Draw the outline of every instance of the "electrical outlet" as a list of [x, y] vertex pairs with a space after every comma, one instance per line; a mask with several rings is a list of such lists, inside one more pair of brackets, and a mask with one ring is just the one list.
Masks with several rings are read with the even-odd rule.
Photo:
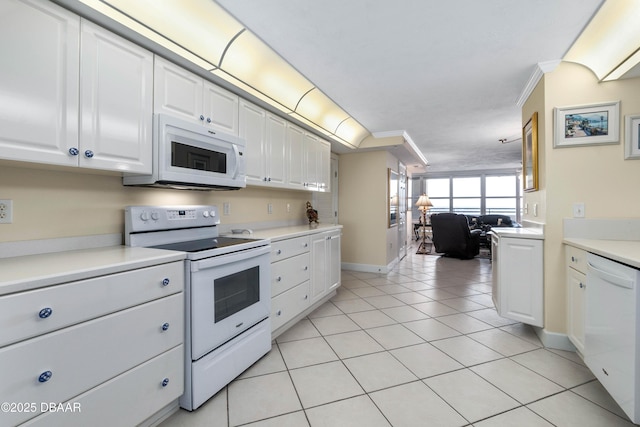
[[0, 224], [11, 224], [13, 220], [13, 211], [12, 200], [4, 199], [0, 199]]
[[228, 202], [224, 202], [223, 205], [223, 215], [230, 215], [230, 203]]
[[267, 210], [268, 210], [268, 214], [272, 214], [273, 212], [273, 207], [272, 203], [268, 203]]
[[537, 217], [538, 215], [538, 204], [536, 203], [534, 203], [533, 208], [533, 213], [534, 217]]
[[287, 213], [291, 213], [291, 204], [289, 203], [287, 203], [286, 206]]
[[584, 218], [585, 216], [585, 205], [583, 202], [573, 203], [573, 217], [576, 218]]

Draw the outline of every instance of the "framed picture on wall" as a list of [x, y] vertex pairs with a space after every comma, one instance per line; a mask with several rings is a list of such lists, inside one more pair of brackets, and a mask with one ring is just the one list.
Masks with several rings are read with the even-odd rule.
[[640, 114], [638, 115], [629, 115], [625, 117], [625, 159], [640, 159]]
[[554, 148], [594, 145], [619, 143], [619, 101], [605, 103], [571, 107], [555, 107], [554, 112]]
[[523, 145], [522, 149], [523, 179], [523, 183], [524, 191], [538, 191], [538, 147], [537, 112], [534, 112], [531, 118], [523, 128]]

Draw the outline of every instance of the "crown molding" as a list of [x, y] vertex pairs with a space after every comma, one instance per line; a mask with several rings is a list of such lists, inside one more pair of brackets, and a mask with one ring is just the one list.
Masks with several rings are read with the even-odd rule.
[[554, 60], [550, 61], [541, 62], [537, 63], [532, 73], [520, 94], [516, 101], [516, 105], [521, 108], [529, 97], [544, 74], [554, 71], [557, 67], [560, 64], [561, 60]]

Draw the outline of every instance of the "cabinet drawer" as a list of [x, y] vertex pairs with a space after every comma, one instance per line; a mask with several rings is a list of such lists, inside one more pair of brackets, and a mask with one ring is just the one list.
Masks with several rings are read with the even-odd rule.
[[271, 264], [272, 277], [271, 284], [271, 295], [275, 296], [309, 279], [310, 277], [310, 257], [309, 253], [305, 253]]
[[[171, 296], [25, 341], [0, 349], [0, 402], [64, 402], [182, 343], [184, 322], [183, 293]], [[3, 423], [13, 425], [33, 417], [38, 413], [2, 413]], [[162, 330], [166, 323], [169, 329]]]
[[272, 331], [276, 330], [302, 312], [309, 306], [310, 298], [309, 294], [310, 290], [310, 282], [307, 281], [273, 298], [271, 306], [271, 319]]
[[587, 252], [583, 250], [569, 245], [565, 245], [566, 264], [572, 268], [577, 270], [585, 274], [587, 273], [587, 264], [586, 260], [587, 256]]
[[310, 251], [309, 250], [309, 243], [310, 241], [308, 236], [301, 237], [288, 239], [271, 243], [272, 252], [271, 253], [271, 262], [275, 262], [281, 260]]
[[[71, 399], [65, 408], [76, 408], [80, 410], [63, 412], [48, 412], [31, 420], [22, 426], [28, 427], [81, 427], [90, 426], [97, 427], [130, 426], [137, 425], [176, 399], [183, 393], [184, 383], [184, 347], [180, 345], [145, 363], [81, 395]], [[165, 378], [169, 382], [163, 386]]]
[[182, 291], [184, 287], [184, 263], [180, 261], [136, 270], [19, 293], [0, 297], [0, 333], [0, 347], [12, 343], [59, 329]]

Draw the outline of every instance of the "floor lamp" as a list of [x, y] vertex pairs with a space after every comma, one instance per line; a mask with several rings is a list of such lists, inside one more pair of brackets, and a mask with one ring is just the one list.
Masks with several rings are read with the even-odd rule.
[[421, 220], [422, 224], [422, 241], [420, 245], [416, 254], [428, 254], [431, 252], [427, 249], [426, 238], [426, 213], [433, 205], [429, 198], [428, 198], [426, 194], [421, 195], [416, 203], [416, 205], [421, 212], [422, 212], [422, 216]]

